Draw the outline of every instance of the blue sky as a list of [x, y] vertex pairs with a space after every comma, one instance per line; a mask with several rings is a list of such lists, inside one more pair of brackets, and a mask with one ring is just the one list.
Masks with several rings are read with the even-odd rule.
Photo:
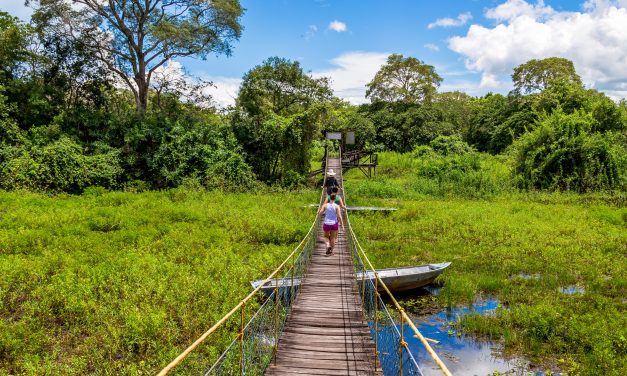
[[[547, 0], [543, 1], [507, 0], [437, 1], [415, 0], [390, 1], [374, 0], [240, 0], [246, 12], [242, 19], [244, 30], [240, 40], [234, 43], [232, 56], [210, 56], [205, 60], [187, 59], [172, 63], [172, 70], [182, 66], [191, 74], [213, 80], [218, 88], [211, 91], [218, 103], [229, 104], [236, 95], [239, 81], [244, 73], [270, 56], [279, 56], [299, 61], [304, 69], [315, 76], [330, 76], [336, 94], [354, 103], [364, 103], [364, 85], [371, 79], [390, 53], [399, 53], [417, 58], [436, 67], [436, 71], [444, 78], [440, 91], [461, 90], [473, 95], [481, 95], [489, 91], [505, 93], [511, 89], [510, 73], [513, 67], [532, 58], [563, 56], [571, 59], [587, 85], [604, 91], [616, 99], [626, 97], [627, 90], [627, 0]], [[20, 0], [0, 0], [0, 9], [8, 9], [11, 13], [27, 17]]]

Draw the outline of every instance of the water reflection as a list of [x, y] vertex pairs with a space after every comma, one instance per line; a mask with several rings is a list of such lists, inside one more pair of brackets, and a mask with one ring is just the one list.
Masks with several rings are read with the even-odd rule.
[[560, 292], [568, 295], [583, 294], [586, 292], [585, 288], [577, 286], [567, 286], [565, 287], [560, 287], [559, 290]]
[[[496, 344], [490, 341], [480, 341], [457, 332], [448, 326], [448, 322], [456, 322], [461, 316], [473, 312], [484, 314], [491, 314], [498, 306], [498, 301], [494, 299], [486, 299], [468, 307], [457, 307], [450, 310], [444, 310], [431, 315], [413, 317], [414, 322], [424, 336], [440, 342], [432, 346], [452, 373], [458, 375], [490, 375], [497, 371], [501, 373], [511, 372], [515, 374], [525, 367], [521, 360], [506, 360], [499, 356], [495, 349]], [[410, 348], [423, 371], [424, 375], [442, 375], [424, 348], [418, 338], [405, 338]]]

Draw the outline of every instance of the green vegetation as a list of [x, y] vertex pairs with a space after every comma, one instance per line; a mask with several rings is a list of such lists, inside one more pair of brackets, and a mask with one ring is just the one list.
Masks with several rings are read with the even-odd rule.
[[[33, 375], [102, 374], [154, 374], [227, 312], [250, 291], [249, 281], [268, 275], [308, 232], [313, 213], [303, 205], [317, 201], [318, 192], [249, 194], [231, 194], [186, 190], [140, 193], [111, 193], [97, 189], [91, 189], [81, 196], [47, 196], [22, 192], [0, 194], [0, 375], [17, 374]], [[208, 368], [233, 332], [220, 333], [206, 346], [202, 346], [183, 365], [183, 370]], [[255, 311], [255, 305], [249, 307], [249, 314]]]
[[[183, 75], [168, 77], [169, 59], [230, 53], [242, 33], [240, 1], [86, 0], [77, 9], [70, 0], [30, 1], [34, 12], [28, 23], [0, 11], [0, 206], [0, 374], [151, 374], [169, 361], [249, 291], [248, 281], [266, 274], [303, 238], [314, 212], [301, 206], [317, 201], [317, 193], [305, 189], [308, 170], [317, 169], [324, 152], [324, 131], [355, 131], [357, 149], [379, 152], [379, 177], [366, 181], [357, 170], [348, 175], [349, 204], [399, 206], [397, 213], [353, 215], [354, 227], [377, 266], [396, 266], [448, 260], [455, 264], [442, 278], [441, 305], [469, 302], [480, 294], [498, 295], [504, 306], [492, 317], [468, 316], [459, 324], [468, 331], [504, 340], [507, 351], [520, 351], [538, 361], [554, 362], [572, 375], [627, 374], [626, 285], [627, 100], [616, 102], [595, 89], [585, 88], [571, 61], [557, 56], [528, 61], [513, 69], [511, 93], [473, 97], [462, 92], [436, 92], [442, 80], [433, 67], [415, 57], [392, 54], [366, 87], [371, 103], [355, 106], [333, 95], [328, 77], [313, 78], [298, 62], [272, 56], [245, 74], [234, 107], [219, 110], [205, 94], [206, 82]], [[236, 325], [231, 325], [184, 364], [183, 370], [205, 366], [223, 347]], [[585, 294], [565, 295], [557, 289], [573, 285], [585, 288]]]
[[[442, 305], [466, 304], [483, 295], [497, 296], [503, 305], [494, 316], [470, 315], [459, 323], [467, 331], [504, 341], [506, 353], [524, 353], [536, 362], [549, 364], [575, 375], [623, 375], [627, 370], [627, 318], [624, 299], [627, 294], [627, 263], [627, 212], [624, 194], [579, 194], [518, 192], [510, 183], [508, 165], [498, 157], [473, 153], [444, 156], [434, 153], [429, 147], [428, 154], [423, 150], [410, 154], [381, 153], [378, 178], [368, 180], [357, 170], [345, 175], [349, 203], [398, 207], [399, 211], [389, 214], [357, 214], [350, 216], [353, 227], [376, 267], [389, 267], [448, 261], [453, 262], [452, 267], [438, 279], [443, 287], [437, 298]], [[585, 294], [566, 295], [558, 290], [569, 285], [585, 288]]]

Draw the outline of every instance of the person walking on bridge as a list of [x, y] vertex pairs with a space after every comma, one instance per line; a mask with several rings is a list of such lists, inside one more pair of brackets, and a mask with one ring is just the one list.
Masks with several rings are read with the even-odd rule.
[[337, 187], [333, 187], [331, 191], [331, 193], [326, 197], [325, 202], [326, 203], [330, 202], [330, 194], [331, 194], [335, 194], [336, 195], [335, 204], [339, 205], [342, 209], [346, 209], [345, 202], [344, 204], [343, 200], [339, 194], [339, 188]]
[[327, 172], [326, 177], [324, 184], [324, 188], [326, 188], [327, 194], [331, 195], [333, 187], [339, 187], [338, 181], [335, 177], [335, 173], [333, 169], [329, 169]]
[[337, 194], [331, 192], [330, 198], [320, 209], [319, 214], [324, 216], [323, 225], [323, 229], [327, 247], [326, 255], [332, 255], [334, 247], [336, 242], [339, 226], [344, 230], [340, 207], [339, 205], [335, 203]]

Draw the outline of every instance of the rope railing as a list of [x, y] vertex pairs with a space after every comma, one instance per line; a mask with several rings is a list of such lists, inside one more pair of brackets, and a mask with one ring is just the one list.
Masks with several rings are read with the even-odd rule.
[[[355, 278], [362, 301], [362, 310], [370, 328], [375, 345], [375, 362], [380, 362], [385, 375], [424, 375], [405, 342], [403, 332], [405, 324], [413, 331], [415, 337], [419, 339], [433, 360], [445, 376], [453, 376], [429, 343], [429, 339], [423, 336], [400, 305], [387, 286], [379, 276], [362, 247], [353, 230], [348, 214], [344, 212], [343, 216], [348, 229], [347, 241], [353, 256]], [[386, 305], [378, 291], [380, 287], [385, 291], [398, 315], [400, 323], [398, 327], [392, 318]], [[344, 199], [346, 203], [346, 192], [343, 188]], [[369, 276], [374, 275], [374, 281]], [[375, 364], [375, 368], [379, 365]]]
[[[282, 331], [290, 309], [298, 293], [316, 243], [316, 238], [321, 216], [317, 215], [304, 238], [273, 272], [249, 294], [158, 373], [158, 376], [166, 375], [174, 369], [208, 338], [224, 327], [231, 334], [235, 328], [239, 328], [237, 336], [231, 338], [223, 351], [209, 369], [201, 372], [207, 375], [262, 375], [272, 359], [276, 359], [279, 336]], [[357, 286], [362, 300], [362, 311], [371, 331], [375, 344], [375, 369], [382, 368], [385, 374], [423, 375], [404, 339], [404, 327], [406, 323], [421, 341], [444, 375], [452, 375], [398, 303], [388, 288], [378, 275], [356, 237], [346, 212], [343, 215], [348, 228], [347, 239], [352, 255]], [[274, 289], [257, 310], [247, 321], [246, 308], [250, 306], [256, 306], [254, 299], [266, 284], [274, 279]], [[398, 315], [399, 327], [378, 291], [380, 286], [387, 293]], [[323, 190], [320, 200], [321, 205], [324, 201], [327, 193]], [[368, 275], [374, 273], [374, 282]], [[228, 324], [238, 318], [237, 324]], [[185, 373], [191, 373], [190, 369], [186, 368]], [[338, 152], [341, 161], [341, 148]], [[343, 192], [345, 201], [347, 194]]]

